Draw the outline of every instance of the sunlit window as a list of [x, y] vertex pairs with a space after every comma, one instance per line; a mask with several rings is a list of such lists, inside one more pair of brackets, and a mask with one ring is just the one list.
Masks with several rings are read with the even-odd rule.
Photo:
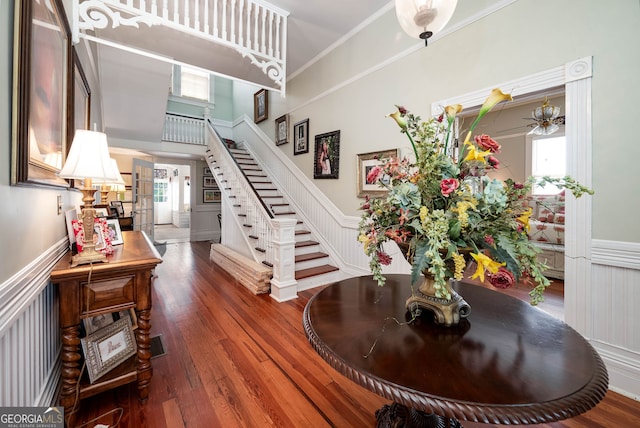
[[[537, 178], [545, 176], [556, 177], [564, 177], [566, 174], [566, 141], [564, 136], [555, 136], [547, 138], [540, 138], [536, 137], [532, 139], [531, 148], [531, 175]], [[535, 186], [533, 190], [533, 194], [538, 195], [552, 195], [560, 193], [561, 190], [555, 186], [547, 184], [545, 187]]]
[[199, 70], [182, 66], [180, 69], [180, 74], [181, 96], [199, 99], [207, 101], [209, 98], [209, 73], [204, 72]]

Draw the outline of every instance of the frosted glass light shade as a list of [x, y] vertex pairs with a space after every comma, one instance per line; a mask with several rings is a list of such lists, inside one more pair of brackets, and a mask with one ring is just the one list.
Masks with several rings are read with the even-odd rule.
[[108, 149], [106, 134], [100, 132], [85, 130], [76, 130], [69, 154], [62, 169], [58, 175], [63, 178], [84, 180], [85, 179], [108, 180], [117, 181], [119, 173], [112, 164]]
[[395, 0], [396, 15], [402, 29], [411, 37], [424, 39], [428, 38], [431, 34], [425, 35], [426, 32], [437, 33], [448, 23], [452, 16], [457, 4], [457, 0]]

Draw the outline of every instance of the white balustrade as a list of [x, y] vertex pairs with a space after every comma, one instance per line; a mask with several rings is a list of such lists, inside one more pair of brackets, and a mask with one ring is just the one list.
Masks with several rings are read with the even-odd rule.
[[161, 25], [232, 48], [244, 57], [248, 57], [253, 65], [259, 68], [284, 91], [286, 79], [286, 60], [287, 20], [288, 12], [258, 0], [163, 0], [160, 8], [157, 4], [158, 0], [153, 0], [150, 8], [144, 0], [73, 0], [73, 42], [78, 44], [80, 37], [89, 37], [83, 31], [128, 26], [139, 28], [141, 23], [148, 26]]
[[206, 145], [205, 136], [205, 120], [203, 119], [168, 113], [165, 116], [165, 121], [162, 139], [164, 141], [202, 145]]

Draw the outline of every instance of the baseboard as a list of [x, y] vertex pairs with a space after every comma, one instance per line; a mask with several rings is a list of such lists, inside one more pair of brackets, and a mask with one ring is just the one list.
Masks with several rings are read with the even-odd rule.
[[607, 368], [609, 376], [609, 384], [611, 390], [633, 399], [640, 401], [640, 354], [605, 343], [596, 341], [591, 341], [592, 344], [602, 358]]

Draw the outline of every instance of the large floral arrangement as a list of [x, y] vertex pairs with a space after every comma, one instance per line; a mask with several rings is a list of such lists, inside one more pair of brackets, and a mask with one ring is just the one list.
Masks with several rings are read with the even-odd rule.
[[449, 279], [461, 280], [467, 264], [466, 255], [470, 255], [478, 266], [471, 278], [488, 279], [492, 285], [502, 288], [510, 287], [523, 276], [533, 287], [530, 293], [532, 305], [543, 301], [543, 292], [550, 283], [543, 273], [547, 267], [536, 257], [540, 250], [528, 240], [529, 218], [532, 212], [527, 197], [533, 185], [552, 183], [561, 188], [570, 190], [576, 197], [593, 192], [569, 177], [536, 179], [530, 178], [523, 183], [517, 183], [510, 179], [503, 182], [486, 176], [489, 171], [499, 168], [499, 162], [496, 156], [502, 147], [488, 135], [477, 135], [472, 138], [474, 130], [483, 116], [500, 102], [512, 100], [511, 96], [495, 88], [481, 108], [458, 153], [452, 151], [455, 116], [463, 110], [461, 105], [446, 106], [441, 116], [424, 121], [400, 106], [391, 116], [410, 140], [415, 160], [394, 158], [382, 160], [382, 164], [369, 171], [367, 182], [377, 182], [389, 191], [383, 198], [366, 198], [361, 207], [363, 212], [359, 226], [359, 239], [370, 259], [370, 268], [379, 285], [385, 285], [381, 266], [390, 264], [391, 258], [384, 248], [386, 242], [393, 241], [397, 243], [412, 266], [412, 283], [416, 283], [422, 273], [432, 275], [435, 283], [436, 297], [451, 300], [451, 290], [448, 284]]

